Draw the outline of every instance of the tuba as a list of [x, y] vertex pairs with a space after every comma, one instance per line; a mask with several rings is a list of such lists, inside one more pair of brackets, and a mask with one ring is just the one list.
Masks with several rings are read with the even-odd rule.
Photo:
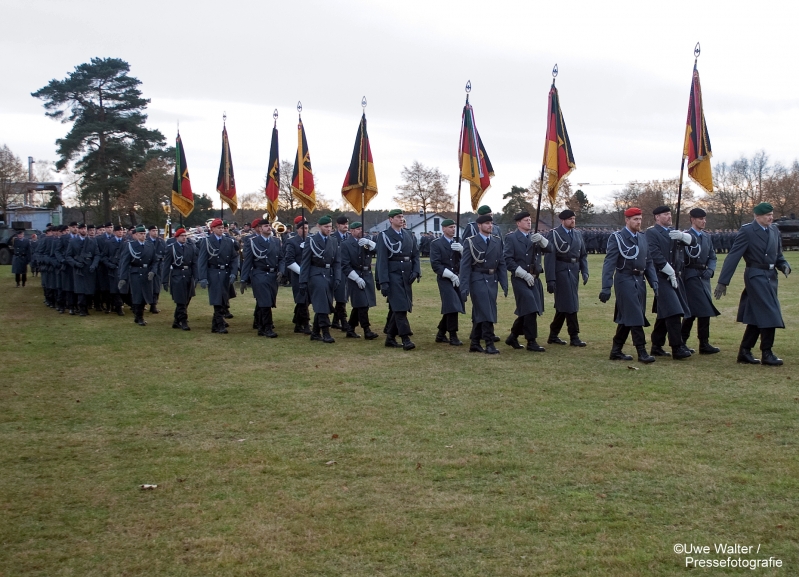
[[[282, 235], [287, 231], [286, 225], [282, 223], [278, 220], [276, 220], [270, 224], [274, 233]], [[270, 216], [268, 212], [263, 214], [263, 219], [268, 220]]]

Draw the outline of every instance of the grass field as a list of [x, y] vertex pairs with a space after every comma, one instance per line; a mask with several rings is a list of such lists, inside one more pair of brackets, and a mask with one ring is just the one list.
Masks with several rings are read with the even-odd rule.
[[[382, 341], [339, 339], [331, 346], [291, 333], [291, 291], [282, 288], [275, 316], [279, 339], [256, 338], [251, 328], [252, 293], [234, 299], [230, 335], [210, 334], [211, 309], [202, 290], [189, 309], [191, 332], [171, 330], [172, 302], [163, 297], [160, 316], [147, 313], [148, 327], [134, 326], [132, 314], [68, 317], [44, 307], [36, 278], [26, 289], [14, 289], [9, 267], [0, 268], [0, 320], [4, 335], [0, 415], [0, 576], [173, 575], [177, 576], [312, 575], [384, 576], [677, 575], [687, 572], [685, 555], [675, 553], [675, 544], [709, 545], [712, 553], [693, 558], [727, 559], [713, 550], [715, 543], [754, 545], [759, 551], [730, 558], [780, 558], [783, 568], [759, 569], [757, 575], [799, 575], [799, 372], [799, 278], [781, 279], [781, 299], [787, 330], [778, 331], [775, 351], [787, 363], [781, 368], [736, 365], [735, 358], [743, 327], [733, 322], [743, 279], [739, 271], [711, 326], [712, 341], [723, 353], [680, 362], [660, 359], [652, 365], [608, 361], [614, 304], [598, 302], [601, 257], [591, 256], [592, 278], [582, 292], [580, 319], [586, 348], [548, 346], [546, 354], [513, 350], [500, 342], [501, 355], [491, 357], [433, 342], [440, 309], [434, 277], [426, 266], [411, 318], [416, 351], [385, 349]], [[513, 319], [513, 296], [501, 300], [497, 334], [505, 337]], [[550, 296], [540, 327], [544, 342], [552, 312]], [[386, 314], [382, 303], [370, 315], [379, 331]], [[707, 574], [741, 574], [749, 569], [698, 569]], [[461, 317], [462, 336], [468, 336], [468, 317]], [[796, 252], [787, 259], [799, 271]]]

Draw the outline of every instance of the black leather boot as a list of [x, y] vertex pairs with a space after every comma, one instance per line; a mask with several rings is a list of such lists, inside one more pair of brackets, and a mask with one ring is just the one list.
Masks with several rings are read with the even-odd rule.
[[700, 354], [712, 354], [719, 353], [720, 349], [714, 346], [710, 345], [708, 341], [700, 342], [699, 351]]
[[645, 364], [649, 364], [655, 362], [656, 359], [648, 354], [647, 353], [645, 345], [637, 345], [636, 348], [638, 355], [638, 361]]
[[328, 330], [323, 330], [322, 335], [322, 341], [326, 343], [334, 343], [335, 339], [331, 336]]
[[664, 350], [662, 346], [652, 345], [650, 352], [651, 356], [657, 357], [659, 356], [664, 357], [668, 357], [672, 354]]
[[401, 337], [402, 341], [402, 348], [407, 351], [407, 350], [411, 350], [415, 348], [415, 344], [411, 341], [409, 336], [406, 335]]
[[737, 363], [750, 364], [759, 364], [762, 362], [758, 359], [754, 358], [751, 352], [751, 349], [746, 349], [741, 347], [738, 354], [737, 359]]
[[761, 364], [769, 366], [779, 366], [783, 365], [783, 360], [774, 355], [771, 349], [766, 349], [761, 352]]
[[624, 354], [622, 348], [624, 344], [619, 344], [614, 341], [610, 354], [609, 359], [610, 360], [632, 361], [633, 357], [629, 355]]
[[461, 346], [464, 344], [458, 339], [457, 332], [450, 332], [450, 336], [449, 343], [452, 346]]
[[692, 355], [691, 351], [684, 345], [680, 345], [680, 346], [672, 348], [672, 356], [673, 360], [680, 360], [690, 358]]
[[[517, 336], [511, 333], [505, 340], [505, 344], [512, 347], [514, 349], [522, 349], [525, 347], [519, 343]], [[479, 347], [479, 342], [478, 345]]]
[[402, 346], [401, 344], [396, 341], [396, 338], [389, 335], [389, 336], [386, 337], [385, 343], [385, 347], [392, 348], [401, 348]]
[[548, 345], [549, 344], [567, 345], [566, 341], [562, 340], [559, 336], [550, 334], [547, 341]]
[[473, 352], [484, 353], [485, 351], [480, 344], [479, 341], [473, 340], [470, 343], [470, 345], [469, 352]]
[[538, 344], [536, 340], [532, 340], [527, 342], [527, 344], [526, 348], [528, 351], [541, 352], [545, 352], [546, 349], [542, 346]]
[[438, 343], [444, 343], [448, 342], [448, 340], [445, 333], [441, 331], [438, 331], [435, 338], [435, 342]]

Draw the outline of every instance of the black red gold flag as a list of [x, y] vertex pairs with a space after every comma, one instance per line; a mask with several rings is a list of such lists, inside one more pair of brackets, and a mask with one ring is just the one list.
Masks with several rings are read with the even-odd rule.
[[176, 162], [172, 190], [172, 206], [180, 212], [185, 218], [191, 213], [194, 207], [194, 201], [189, 174], [187, 166], [185, 154], [180, 134], [178, 133], [176, 141]]
[[223, 133], [222, 154], [216, 188], [220, 195], [222, 201], [226, 203], [234, 214], [236, 213], [238, 206], [232, 159], [226, 127], [223, 127]]
[[472, 210], [477, 210], [481, 199], [490, 186], [490, 178], [494, 176], [493, 168], [482, 142], [476, 127], [473, 109], [468, 100], [463, 109], [459, 155], [459, 160], [461, 164], [461, 178], [470, 182]]
[[271, 220], [275, 220], [279, 204], [280, 182], [279, 152], [278, 145], [278, 133], [275, 122], [272, 133], [268, 171], [266, 180], [265, 193], [267, 200], [267, 210]]
[[690, 94], [683, 154], [688, 160], [688, 173], [692, 180], [708, 193], [713, 192], [713, 185], [712, 172], [710, 160], [712, 156], [711, 146], [704, 115], [699, 74], [695, 63]]
[[313, 175], [304, 127], [301, 118], [298, 125], [298, 147], [293, 170], [292, 181], [292, 191], [294, 195], [305, 208], [312, 212], [316, 206], [316, 194]]
[[555, 203], [558, 188], [562, 182], [576, 167], [567, 131], [560, 106], [558, 92], [553, 81], [549, 95], [546, 138], [543, 163], [545, 168], [548, 195], [551, 201]]
[[374, 197], [378, 194], [378, 189], [375, 174], [373, 160], [367, 130], [367, 122], [364, 112], [360, 123], [350, 164], [341, 191], [344, 198], [352, 207], [354, 211], [360, 214]]

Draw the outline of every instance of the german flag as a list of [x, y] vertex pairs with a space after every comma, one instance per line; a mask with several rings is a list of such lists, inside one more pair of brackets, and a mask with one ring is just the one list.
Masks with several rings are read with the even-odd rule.
[[280, 181], [279, 164], [278, 133], [275, 122], [272, 133], [270, 152], [269, 165], [266, 182], [265, 193], [267, 200], [267, 210], [270, 216], [270, 219], [274, 221], [276, 217], [279, 204]]
[[178, 133], [176, 143], [176, 162], [172, 188], [172, 206], [180, 212], [185, 218], [191, 213], [194, 207], [194, 201], [185, 154], [179, 132]]
[[378, 190], [367, 129], [367, 121], [364, 113], [362, 117], [356, 138], [350, 165], [344, 180], [342, 188], [342, 196], [352, 207], [354, 211], [360, 214], [374, 197], [378, 194]]
[[699, 75], [695, 62], [689, 100], [688, 114], [686, 128], [683, 154], [688, 160], [688, 173], [691, 179], [708, 193], [713, 192], [713, 185], [712, 172], [710, 160], [712, 156], [711, 145], [704, 116], [701, 89]]
[[315, 208], [316, 204], [316, 194], [313, 175], [304, 127], [300, 117], [298, 127], [298, 147], [293, 170], [292, 181], [292, 191], [294, 195], [305, 208], [312, 212]]
[[223, 127], [222, 155], [220, 165], [217, 184], [216, 188], [220, 195], [222, 201], [226, 203], [234, 214], [236, 213], [238, 206], [232, 160], [226, 127]]
[[494, 171], [475, 125], [473, 109], [469, 103], [468, 98], [463, 110], [459, 154], [459, 160], [461, 164], [461, 179], [469, 181], [471, 190], [471, 201], [473, 210], [477, 209], [483, 196], [490, 186], [490, 178], [494, 176]]
[[549, 198], [554, 203], [557, 196], [557, 191], [561, 183], [576, 167], [567, 131], [560, 106], [558, 92], [553, 81], [548, 101], [547, 130], [543, 163], [545, 168], [547, 188]]

